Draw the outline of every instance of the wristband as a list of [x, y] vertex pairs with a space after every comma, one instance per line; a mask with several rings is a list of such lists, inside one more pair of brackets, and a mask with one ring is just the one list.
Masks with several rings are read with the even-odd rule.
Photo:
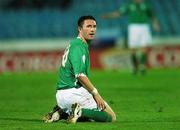
[[97, 95], [98, 93], [97, 89], [95, 87], [91, 92], [92, 95]]

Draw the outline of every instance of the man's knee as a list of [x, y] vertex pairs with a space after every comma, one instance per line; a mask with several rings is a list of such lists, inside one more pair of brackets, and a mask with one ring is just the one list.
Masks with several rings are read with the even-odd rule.
[[107, 113], [106, 111], [107, 115], [106, 122], [115, 122], [116, 120], [116, 115], [113, 113]]
[[109, 115], [109, 116], [111, 120], [107, 121], [110, 122], [115, 122], [116, 120], [116, 115], [109, 105], [107, 103], [106, 108], [104, 111]]
[[111, 114], [111, 118], [112, 118], [111, 122], [115, 122], [116, 120], [116, 116], [113, 112], [113, 114]]

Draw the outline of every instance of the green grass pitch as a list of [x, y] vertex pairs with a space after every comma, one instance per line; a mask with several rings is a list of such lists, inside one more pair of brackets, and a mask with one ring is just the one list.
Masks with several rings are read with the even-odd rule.
[[163, 69], [159, 70], [150, 70], [145, 76], [139, 75], [134, 76], [126, 71], [91, 71], [91, 79], [101, 94], [104, 98], [114, 110], [117, 116], [117, 122], [113, 123], [81, 122], [74, 124], [66, 124], [65, 121], [61, 121], [50, 124], [46, 124], [41, 121], [42, 116], [50, 110], [51, 110], [55, 103], [55, 88], [57, 77], [57, 73], [53, 72], [45, 73], [10, 73], [0, 74], [0, 130], [92, 130], [162, 130], [180, 130], [180, 69]]

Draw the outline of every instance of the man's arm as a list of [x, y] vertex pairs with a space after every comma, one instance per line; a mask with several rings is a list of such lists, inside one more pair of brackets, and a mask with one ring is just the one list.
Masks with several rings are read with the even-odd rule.
[[106, 13], [100, 16], [103, 18], [106, 19], [117, 18], [121, 16], [121, 13], [119, 11], [116, 11], [112, 12]]
[[88, 77], [84, 75], [80, 75], [79, 77], [78, 75], [78, 80], [82, 83], [84, 88], [90, 92], [93, 96], [93, 97], [95, 100], [97, 104], [98, 108], [102, 109], [103, 110], [106, 108], [105, 103], [103, 99], [98, 92], [98, 91], [91, 82], [88, 78]]
[[108, 19], [117, 18], [123, 16], [123, 15], [127, 15], [129, 10], [129, 4], [124, 4], [124, 5], [119, 8], [119, 9], [112, 12], [106, 13], [100, 16], [103, 17], [101, 18]]
[[152, 25], [155, 31], [160, 32], [160, 25], [158, 20], [154, 15], [151, 19], [152, 23]]
[[148, 7], [147, 13], [151, 21], [153, 29], [158, 32], [160, 31], [160, 25], [158, 19], [156, 17], [154, 12], [150, 6], [148, 6], [149, 8]]

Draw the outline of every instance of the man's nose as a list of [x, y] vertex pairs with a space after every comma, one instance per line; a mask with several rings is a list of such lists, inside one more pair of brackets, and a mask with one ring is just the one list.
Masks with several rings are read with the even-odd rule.
[[97, 29], [95, 28], [91, 28], [91, 31], [95, 31]]

